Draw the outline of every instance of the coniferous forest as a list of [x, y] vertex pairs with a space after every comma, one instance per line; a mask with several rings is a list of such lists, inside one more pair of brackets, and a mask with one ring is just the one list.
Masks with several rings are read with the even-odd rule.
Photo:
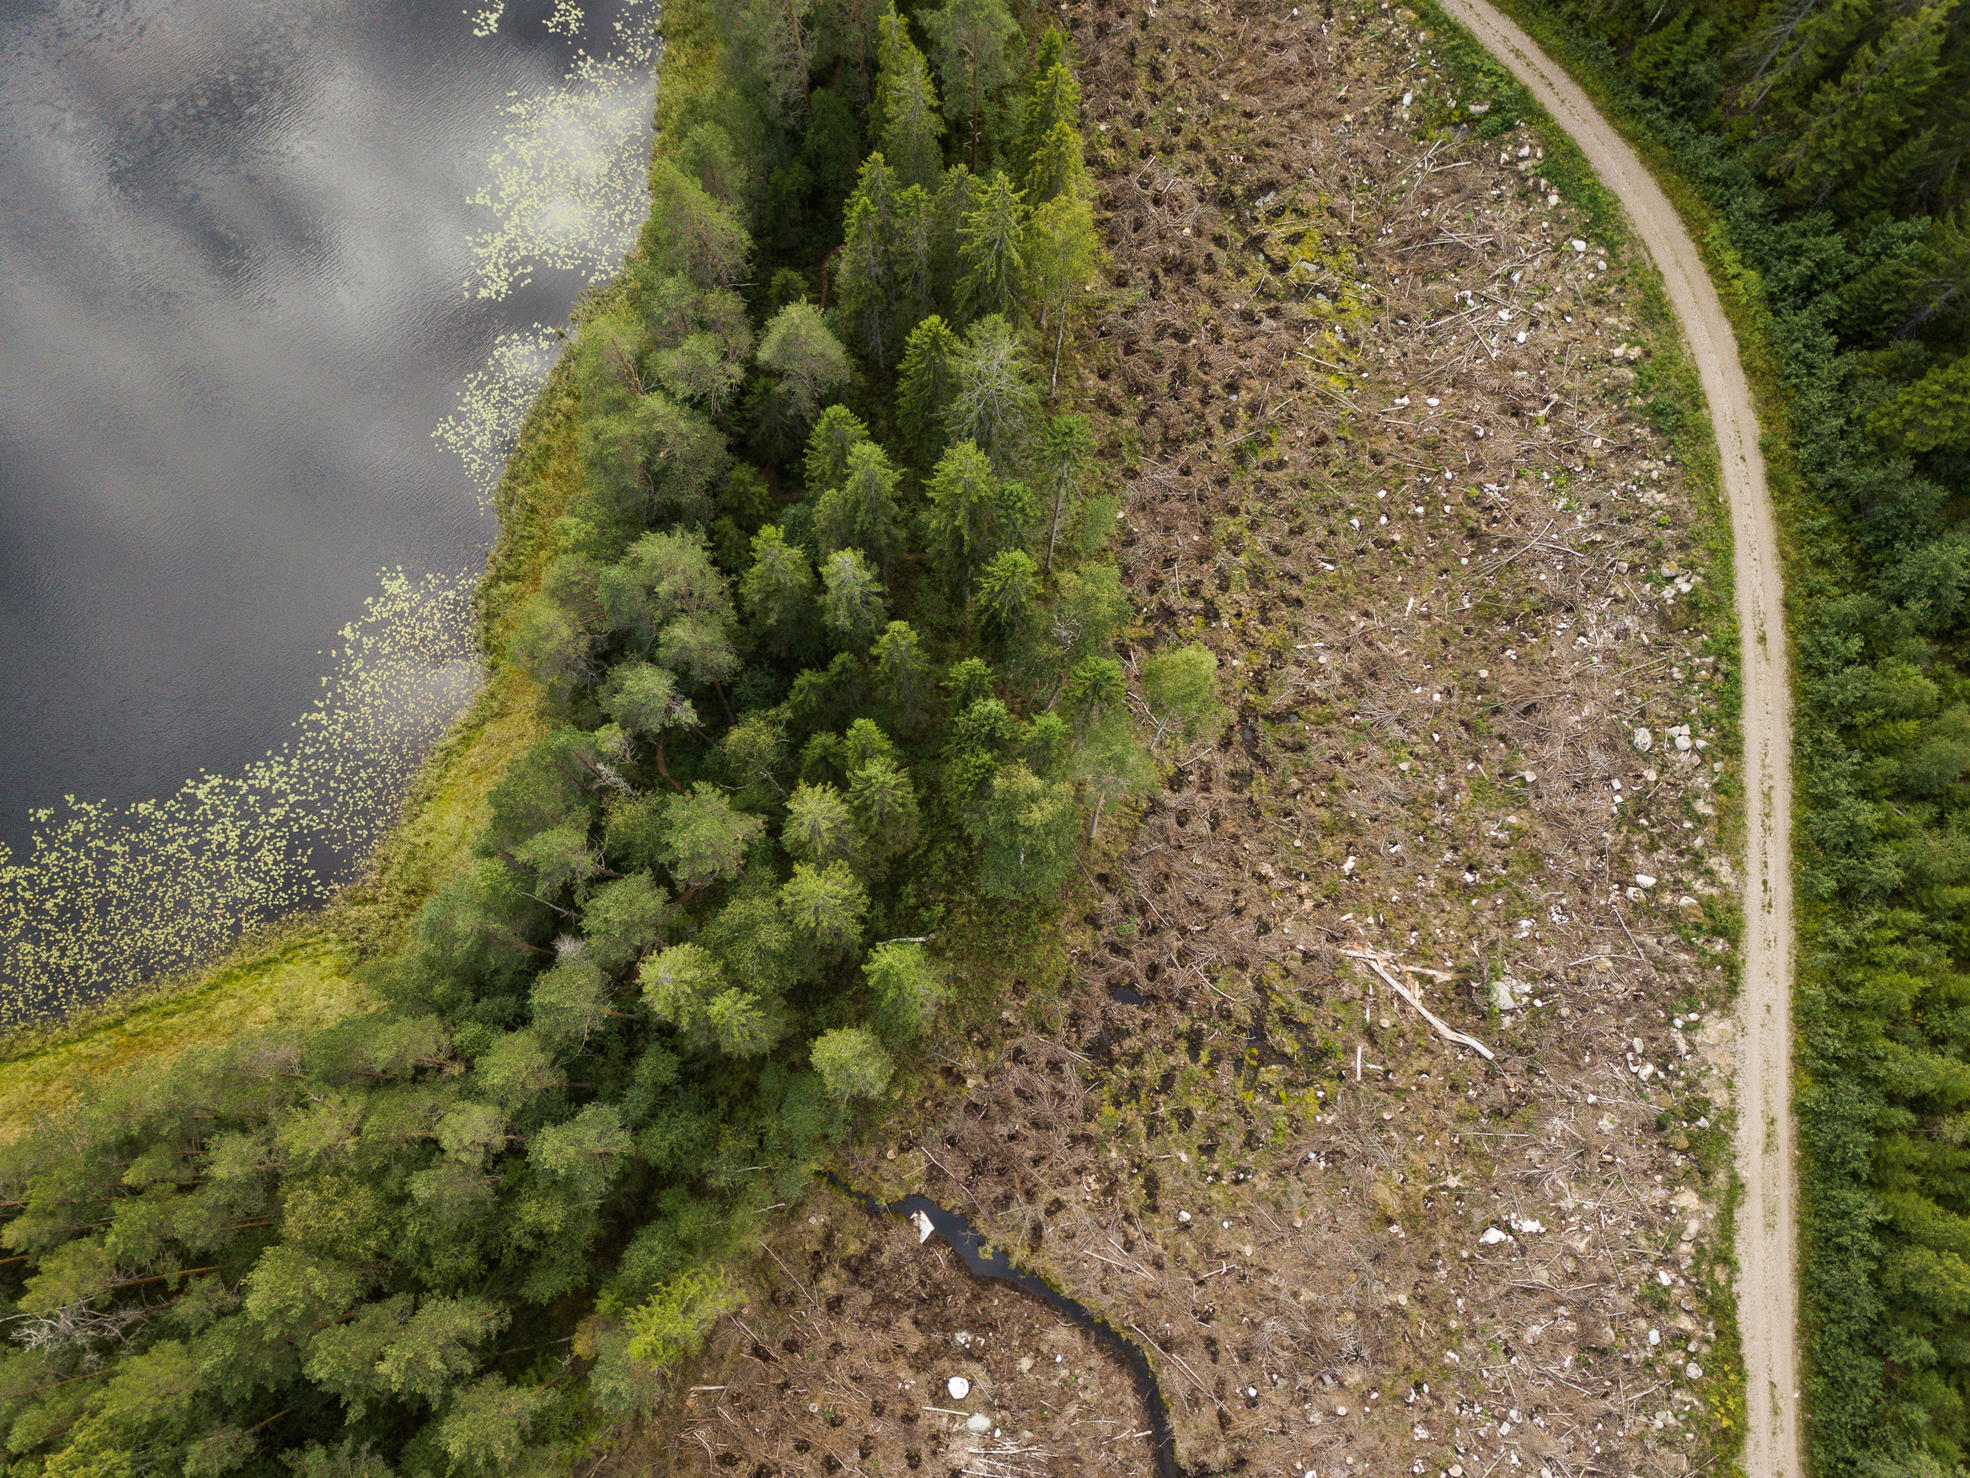
[[1524, 7], [1606, 89], [1716, 212], [1710, 250], [1762, 322], [1790, 449], [1775, 467], [1791, 537], [1800, 915], [1797, 1073], [1806, 1202], [1801, 1238], [1810, 1439], [1819, 1472], [1829, 1475], [1943, 1475], [1970, 1454], [1970, 891], [1970, 531], [1970, 228], [1970, 8], [1958, 3], [1583, 4], [1538, 2]]
[[[649, 222], [619, 282], [588, 301], [559, 383], [578, 400], [580, 492], [547, 532], [546, 572], [494, 645], [537, 684], [544, 736], [499, 779], [475, 858], [366, 969], [381, 1007], [313, 1035], [244, 1036], [110, 1084], [0, 1154], [9, 1339], [0, 1346], [0, 1422], [10, 1474], [506, 1474], [555, 1470], [614, 1424], [651, 1411], [736, 1287], [721, 1263], [759, 1209], [799, 1199], [821, 1157], [954, 1008], [953, 936], [1017, 947], [1049, 913], [1090, 828], [1153, 773], [1131, 733], [1113, 641], [1129, 610], [1103, 546], [1117, 509], [1099, 490], [1089, 429], [1057, 393], [1097, 268], [1074, 74], [1058, 31], [1027, 36], [997, 0], [900, 13], [858, 0], [671, 3]], [[1167, 721], [1210, 706], [1209, 657], [1198, 649], [1143, 664]]]

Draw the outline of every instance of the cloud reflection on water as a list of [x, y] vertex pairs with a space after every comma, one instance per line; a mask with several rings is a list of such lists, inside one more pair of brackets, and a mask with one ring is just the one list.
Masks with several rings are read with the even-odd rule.
[[[253, 855], [312, 856], [314, 836], [348, 831], [324, 806], [367, 816], [398, 793], [422, 749], [469, 694], [456, 637], [465, 631], [457, 579], [390, 581], [366, 620], [414, 609], [389, 682], [362, 701], [416, 692], [401, 718], [415, 742], [335, 773], [369, 793], [326, 802], [320, 782], [267, 766], [306, 747], [309, 706], [322, 691], [325, 639], [376, 598], [380, 569], [462, 570], [491, 537], [477, 487], [518, 421], [484, 413], [472, 424], [480, 465], [469, 469], [432, 439], [432, 426], [474, 410], [473, 385], [497, 382], [499, 405], [520, 404], [544, 357], [510, 353], [511, 336], [562, 318], [580, 285], [618, 261], [637, 220], [652, 79], [648, 55], [592, 60], [624, 49], [618, 21], [648, 24], [649, 0], [615, 0], [552, 36], [543, 22], [569, 18], [566, 1], [511, 6], [497, 35], [476, 40], [456, 1], [55, 0], [0, 19], [0, 670], [0, 831], [18, 855], [0, 874], [0, 932], [20, 941], [20, 920], [100, 907], [101, 888], [138, 876], [103, 864], [146, 848], [187, 866], [183, 776], [204, 775], [199, 824], [226, 835], [213, 795], [254, 818]], [[98, 993], [128, 978], [128, 945], [101, 934], [101, 972], [69, 959], [62, 980], [25, 981], [18, 952], [0, 962], [17, 998]], [[535, 197], [568, 199], [582, 229], [527, 244], [527, 160], [542, 164]], [[474, 239], [502, 238], [508, 293], [478, 301], [486, 256]], [[256, 887], [264, 904], [281, 907], [319, 884], [294, 874]], [[217, 926], [223, 936], [252, 913], [252, 898], [227, 894]], [[37, 852], [20, 825], [29, 808], [53, 806]], [[429, 651], [427, 682], [403, 666], [413, 648]], [[177, 959], [212, 947], [207, 919]], [[380, 734], [389, 720], [372, 714], [342, 727]], [[537, 146], [577, 136], [587, 153]], [[117, 930], [141, 928], [121, 901]], [[66, 794], [112, 798], [63, 808]]]

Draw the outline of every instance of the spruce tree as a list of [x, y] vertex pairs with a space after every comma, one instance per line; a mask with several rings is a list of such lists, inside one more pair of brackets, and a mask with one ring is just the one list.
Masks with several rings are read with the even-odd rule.
[[1950, 451], [1970, 455], [1970, 353], [1936, 368], [1903, 389], [1878, 412], [1870, 425], [1877, 435], [1912, 452]]
[[897, 333], [906, 333], [933, 311], [936, 301], [938, 251], [936, 201], [921, 185], [911, 185], [898, 193], [895, 208], [895, 223], [890, 267], [894, 291], [890, 317]]
[[[1061, 193], [1081, 193], [1087, 186], [1080, 122], [1081, 95], [1078, 79], [1064, 58], [1064, 44], [1049, 47], [1060, 34], [1050, 28], [1026, 98], [1014, 163], [1031, 202], [1036, 205]], [[1054, 51], [1053, 60], [1047, 61], [1048, 50]]]
[[[1825, 83], [1796, 115], [1796, 127], [1771, 167], [1796, 200], [1819, 205], [1844, 186], [1857, 184], [1883, 166], [1912, 133], [1919, 135], [1929, 124], [1930, 104], [1944, 80], [1943, 48], [1950, 35], [1957, 0], [1936, 0], [1895, 18], [1883, 34], [1860, 47], [1836, 80]], [[1904, 174], [1914, 161], [1902, 161]]]
[[863, 851], [863, 837], [846, 797], [832, 784], [798, 784], [787, 802], [787, 810], [780, 834], [782, 848], [796, 861], [822, 866], [835, 861], [857, 864]]
[[981, 630], [1004, 646], [1013, 646], [1024, 636], [1037, 616], [1040, 594], [1040, 578], [1037, 563], [1023, 549], [1007, 549], [994, 556], [979, 573], [976, 604]]
[[884, 1091], [893, 1073], [893, 1064], [877, 1038], [865, 1028], [836, 1028], [815, 1039], [811, 1053], [812, 1064], [821, 1077], [830, 1096], [843, 1101], [857, 1097], [875, 1098]]
[[886, 573], [901, 550], [901, 523], [897, 495], [899, 476], [881, 449], [872, 442], [863, 442], [852, 448], [842, 481], [822, 494], [814, 510], [815, 532], [823, 558], [848, 547], [861, 549]]
[[928, 62], [910, 37], [908, 23], [892, 5], [877, 21], [877, 76], [875, 106], [880, 151], [889, 162], [901, 186], [919, 185], [930, 191], [938, 185], [943, 166], [941, 139], [944, 125]]
[[880, 369], [887, 369], [902, 331], [894, 321], [894, 306], [897, 295], [893, 259], [896, 235], [896, 180], [882, 153], [877, 152], [864, 160], [856, 190], [847, 205], [844, 242], [837, 259], [841, 316], [853, 344], [868, 362]]
[[823, 590], [821, 608], [824, 622], [844, 649], [857, 652], [865, 650], [874, 636], [886, 626], [889, 617], [883, 581], [859, 548], [842, 548], [826, 558], [822, 571]]
[[817, 497], [832, 487], [841, 487], [841, 481], [849, 472], [849, 453], [869, 439], [869, 429], [857, 414], [845, 406], [829, 406], [821, 415], [808, 439], [808, 454], [803, 468], [809, 497]]
[[996, 475], [989, 460], [974, 442], [967, 440], [954, 444], [940, 460], [927, 488], [926, 531], [931, 550], [956, 585], [960, 600], [969, 603], [973, 572], [1017, 540], [1017, 498], [1024, 493], [1014, 484], [1009, 485]]
[[959, 241], [963, 272], [960, 291], [967, 313], [977, 316], [998, 314], [1015, 321], [1023, 316], [1026, 269], [1025, 244], [1027, 217], [1022, 196], [1003, 172], [996, 172], [981, 191], [976, 205], [962, 224]]
[[933, 674], [930, 662], [914, 629], [905, 621], [892, 621], [870, 650], [878, 692], [884, 701], [902, 716], [905, 728], [921, 722], [929, 709], [934, 690]]
[[823, 411], [810, 434], [804, 461], [805, 488], [809, 496], [814, 497], [840, 485], [847, 473], [849, 456], [856, 447], [870, 441], [867, 425], [844, 405], [836, 404]]
[[799, 863], [780, 891], [781, 910], [797, 935], [825, 955], [838, 957], [846, 953], [861, 939], [869, 905], [868, 893], [847, 863], [837, 860], [821, 866]]
[[862, 974], [876, 1005], [875, 1030], [890, 1045], [905, 1044], [919, 1035], [941, 1003], [945, 992], [920, 942], [891, 940], [874, 948], [862, 965]]
[[1041, 896], [1059, 887], [1072, 867], [1078, 829], [1073, 787], [1066, 782], [1044, 780], [1021, 762], [1001, 765], [976, 801], [967, 810], [963, 823], [983, 852], [978, 888], [989, 896], [1012, 898]]
[[889, 858], [907, 852], [916, 840], [919, 816], [916, 794], [906, 769], [893, 758], [875, 757], [855, 769], [851, 777], [850, 804], [860, 829], [878, 855]]
[[[1078, 123], [1080, 96], [1078, 80], [1068, 62], [1068, 39], [1058, 26], [1050, 23], [1042, 35], [1024, 83], [1019, 128], [1011, 151], [1013, 165], [1023, 178], [1043, 138], [1059, 118], [1066, 117]], [[1063, 101], [1062, 95], [1071, 89], [1071, 97]]]
[[797, 643], [810, 617], [816, 577], [806, 555], [800, 548], [789, 544], [779, 526], [769, 525], [755, 533], [752, 543], [753, 564], [740, 582], [740, 593], [752, 621], [773, 648], [784, 653]]
[[1063, 196], [1079, 198], [1088, 192], [1087, 173], [1080, 131], [1075, 127], [1060, 121], [1045, 135], [1033, 156], [1025, 177], [1026, 197], [1036, 206]]
[[748, 849], [765, 826], [761, 818], [740, 809], [719, 788], [699, 780], [688, 793], [666, 797], [662, 803], [662, 835], [654, 852], [680, 890], [680, 907], [708, 886], [740, 876]]
[[965, 221], [976, 207], [984, 184], [964, 164], [958, 164], [947, 169], [937, 191], [934, 209], [934, 270], [938, 303], [945, 315], [959, 328], [969, 319], [963, 308], [961, 288], [965, 269], [962, 248], [962, 232]]
[[955, 388], [955, 362], [959, 347], [959, 339], [942, 317], [930, 315], [910, 332], [899, 371], [896, 401], [898, 420], [915, 465], [926, 469], [934, 465], [945, 449], [944, 411]]

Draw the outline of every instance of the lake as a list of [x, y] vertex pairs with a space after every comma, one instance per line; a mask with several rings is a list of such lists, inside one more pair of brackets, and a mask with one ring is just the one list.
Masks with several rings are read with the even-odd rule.
[[484, 493], [532, 389], [580, 288], [614, 269], [640, 221], [654, 79], [653, 0], [534, 0], [0, 0], [0, 713], [0, 981], [0, 1019], [58, 1011], [211, 952], [250, 920], [313, 900], [367, 850], [421, 754], [469, 699], [478, 677], [465, 594], [494, 532]]

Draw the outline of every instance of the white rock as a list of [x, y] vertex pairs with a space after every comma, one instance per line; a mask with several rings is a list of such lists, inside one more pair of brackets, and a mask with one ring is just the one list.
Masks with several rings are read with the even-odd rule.
[[1191, 1222], [1193, 1216], [1187, 1211], [1178, 1211], [1177, 1218], [1180, 1223], [1187, 1224]]
[[1654, 741], [1651, 731], [1645, 727], [1637, 727], [1633, 733], [1633, 744], [1638, 751], [1646, 753], [1652, 749]]
[[1510, 1235], [1496, 1227], [1492, 1226], [1487, 1228], [1479, 1239], [1482, 1245], [1493, 1246], [1511, 1240]]
[[1584, 240], [1575, 238], [1570, 241], [1572, 248], [1577, 254], [1584, 254], [1587, 248], [1587, 244]]
[[1677, 750], [1681, 752], [1688, 752], [1692, 747], [1692, 740], [1687, 734], [1679, 734], [1674, 737], [1674, 743]]
[[1700, 1379], [1703, 1374], [1702, 1368], [1698, 1363], [1691, 1361], [1685, 1367], [1685, 1376], [1691, 1380]]
[[991, 1430], [993, 1424], [992, 1418], [982, 1413], [976, 1413], [967, 1418], [965, 1425], [970, 1432], [981, 1434]]
[[927, 1242], [934, 1233], [934, 1226], [927, 1214], [920, 1210], [912, 1213], [912, 1220], [918, 1231], [920, 1245]]
[[1494, 1006], [1501, 1011], [1514, 1010], [1517, 1004], [1512, 992], [1512, 983], [1508, 977], [1503, 977], [1492, 983], [1492, 996]]
[[1656, 887], [1657, 880], [1654, 876], [1643, 873], [1636, 873], [1635, 878], [1636, 885], [1644, 889]]
[[952, 1400], [965, 1400], [971, 1392], [971, 1383], [968, 1378], [961, 1375], [954, 1375], [947, 1380], [947, 1392]]

